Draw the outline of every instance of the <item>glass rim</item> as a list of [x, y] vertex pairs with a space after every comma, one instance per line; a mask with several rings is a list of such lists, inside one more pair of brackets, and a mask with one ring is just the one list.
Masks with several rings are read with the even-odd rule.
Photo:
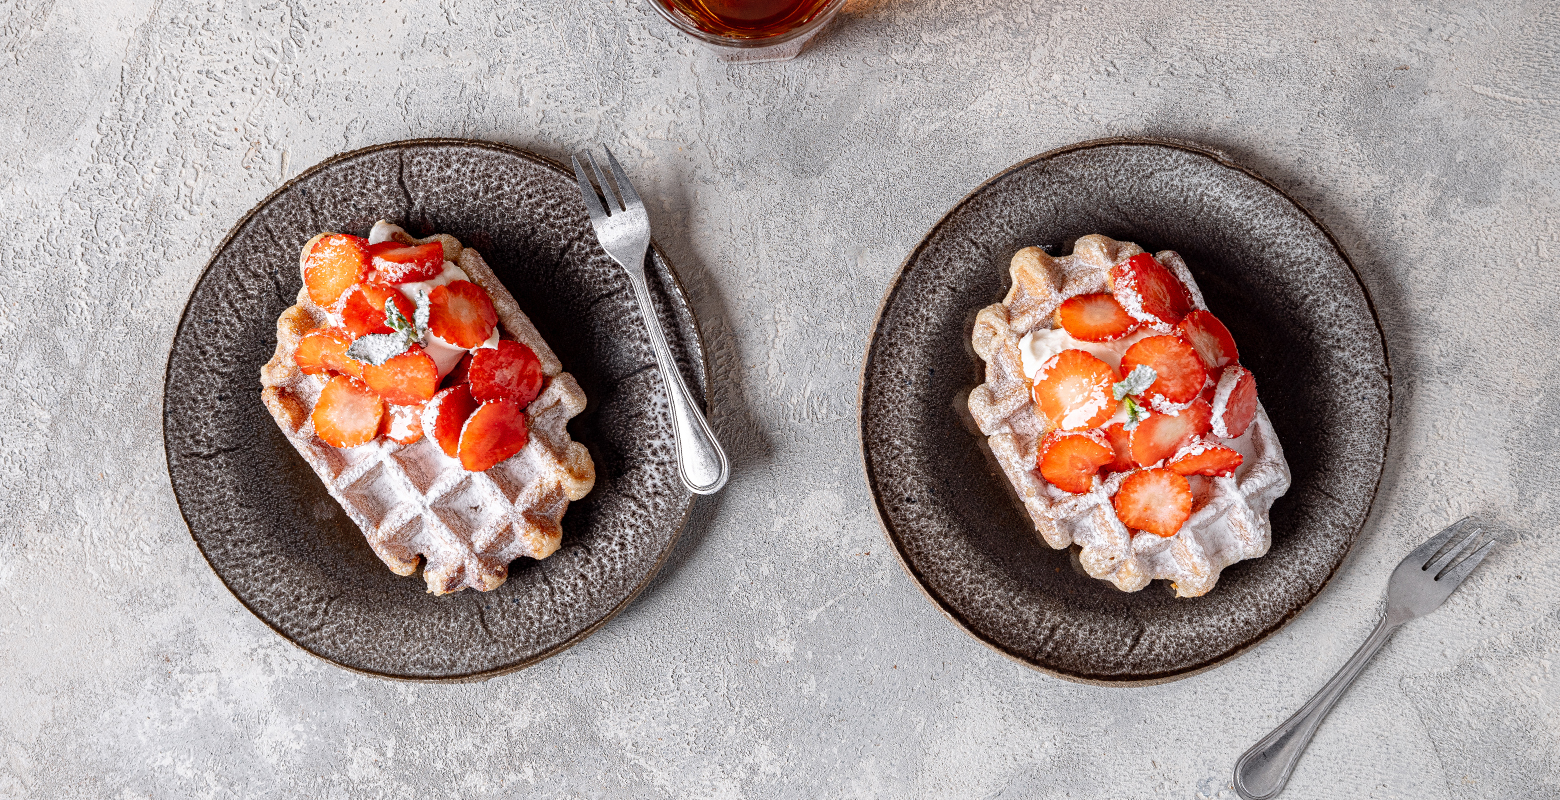
[[743, 38], [723, 36], [700, 29], [689, 20], [670, 8], [661, 0], [649, 0], [649, 4], [666, 20], [680, 31], [713, 46], [735, 49], [758, 49], [780, 45], [814, 33], [830, 21], [849, 0], [829, 0], [809, 22], [783, 33], [761, 37]]

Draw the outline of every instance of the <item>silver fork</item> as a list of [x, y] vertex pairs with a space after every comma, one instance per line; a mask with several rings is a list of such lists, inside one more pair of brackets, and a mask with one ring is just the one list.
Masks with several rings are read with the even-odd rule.
[[582, 155], [597, 177], [601, 192], [600, 198], [577, 158], [570, 157], [595, 233], [602, 247], [626, 272], [647, 329], [658, 368], [670, 400], [677, 461], [681, 480], [690, 491], [700, 494], [711, 494], [721, 490], [730, 474], [726, 456], [684, 382], [669, 348], [652, 303], [643, 263], [651, 238], [648, 216], [643, 203], [615, 157], [603, 146], [617, 185], [616, 195], [600, 167], [588, 153]]
[[1385, 613], [1373, 632], [1337, 674], [1295, 714], [1240, 757], [1234, 769], [1234, 788], [1243, 800], [1268, 800], [1279, 794], [1320, 723], [1372, 657], [1400, 625], [1436, 610], [1497, 544], [1493, 538], [1453, 566], [1452, 562], [1480, 537], [1481, 527], [1471, 518], [1461, 519], [1415, 549], [1397, 565], [1388, 582]]

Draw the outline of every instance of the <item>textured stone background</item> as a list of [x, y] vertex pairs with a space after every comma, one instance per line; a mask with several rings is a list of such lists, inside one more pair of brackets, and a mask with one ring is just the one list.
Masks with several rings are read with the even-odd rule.
[[[0, 516], [0, 795], [11, 797], [737, 797], [1228, 798], [1231, 762], [1328, 678], [1369, 630], [1389, 569], [1413, 543], [1466, 512], [1498, 519], [1509, 540], [1440, 612], [1399, 632], [1321, 730], [1284, 797], [1466, 798], [1554, 796], [1560, 789], [1560, 589], [1556, 321], [1560, 306], [1560, 7], [1552, 3], [1225, 3], [858, 0], [799, 62], [727, 67], [678, 36], [641, 0], [295, 2], [291, 0], [0, 0]], [[178, 314], [203, 264], [228, 227], [282, 181], [337, 151], [434, 134], [501, 140], [555, 156], [604, 140], [631, 162], [664, 244], [684, 273], [713, 349], [717, 426], [735, 457], [737, 475], [723, 494], [702, 504], [669, 566], [637, 603], [585, 643], [534, 668], [477, 685], [409, 685], [359, 677], [302, 654], [244, 611], [203, 563], [180, 518], [166, 477], [159, 430], [162, 369]], [[858, 364], [883, 287], [909, 249], [944, 210], [989, 175], [1038, 151], [1120, 133], [1171, 136], [1218, 147], [1292, 191], [1332, 229], [1361, 268], [1388, 331], [1397, 395], [1389, 466], [1370, 523], [1338, 578], [1297, 622], [1232, 664], [1167, 686], [1113, 690], [1064, 683], [998, 657], [940, 616], [896, 564], [869, 509], [854, 432]]]

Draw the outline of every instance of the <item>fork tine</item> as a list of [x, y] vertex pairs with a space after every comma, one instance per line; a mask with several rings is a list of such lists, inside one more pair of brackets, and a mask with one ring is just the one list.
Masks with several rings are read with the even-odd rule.
[[1489, 553], [1497, 543], [1496, 539], [1491, 539], [1460, 562], [1435, 579], [1440, 583], [1447, 584], [1446, 591], [1451, 591], [1457, 587]]
[[631, 182], [610, 149], [603, 145], [612, 172], [623, 200], [625, 207], [643, 206], [642, 202]]
[[1472, 521], [1472, 517], [1466, 517], [1449, 526], [1413, 550], [1403, 561], [1417, 565], [1422, 569], [1426, 566], [1435, 553], [1441, 549], [1447, 541], [1466, 527]]
[[620, 212], [625, 209], [614, 193], [606, 175], [591, 154], [587, 153], [585, 158], [593, 170], [605, 199], [610, 212]]
[[1478, 540], [1482, 529], [1478, 525], [1469, 526], [1469, 531], [1466, 536], [1460, 536], [1446, 552], [1424, 567], [1425, 570], [1433, 574], [1437, 574]]
[[586, 174], [582, 168], [577, 158], [571, 155], [571, 161], [584, 201], [593, 223], [607, 216], [606, 212], [603, 208], [595, 190]]

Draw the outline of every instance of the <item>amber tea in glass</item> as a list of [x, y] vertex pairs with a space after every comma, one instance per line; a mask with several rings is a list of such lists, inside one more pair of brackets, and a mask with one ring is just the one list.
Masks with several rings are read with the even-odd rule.
[[701, 31], [716, 36], [734, 39], [762, 39], [781, 36], [806, 26], [837, 4], [834, 0], [656, 0], [670, 11], [678, 12]]

